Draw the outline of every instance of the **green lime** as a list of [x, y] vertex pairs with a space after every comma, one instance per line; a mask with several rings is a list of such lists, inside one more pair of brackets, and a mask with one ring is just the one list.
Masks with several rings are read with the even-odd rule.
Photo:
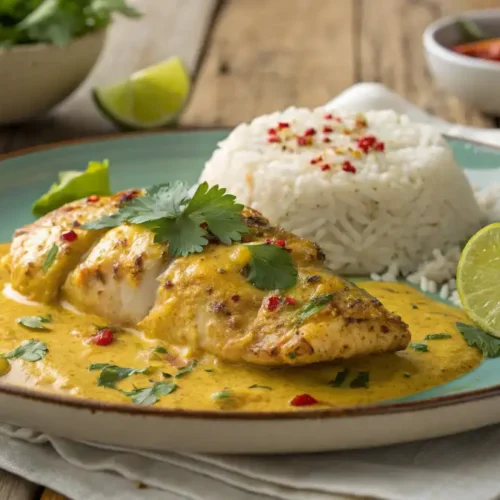
[[174, 122], [183, 109], [188, 97], [190, 88], [190, 77], [182, 62], [177, 56], [166, 61], [134, 73], [125, 81], [108, 86], [94, 89], [93, 96], [96, 103], [103, 113], [114, 122], [123, 127], [137, 129], [146, 129], [164, 126]]
[[463, 251], [457, 269], [457, 289], [464, 309], [471, 319], [477, 323], [483, 329], [496, 337], [500, 337], [500, 223], [494, 223], [483, 228], [470, 239]]

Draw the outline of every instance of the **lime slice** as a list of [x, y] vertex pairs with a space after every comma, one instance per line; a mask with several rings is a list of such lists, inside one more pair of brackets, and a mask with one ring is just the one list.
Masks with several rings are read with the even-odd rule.
[[500, 337], [500, 223], [494, 223], [483, 228], [470, 239], [463, 251], [457, 269], [457, 288], [463, 307], [471, 319], [477, 323], [483, 329], [496, 337]]
[[189, 75], [182, 62], [177, 56], [168, 60], [135, 73], [127, 80], [113, 85], [93, 89], [93, 96], [96, 103], [103, 113], [114, 122], [123, 127], [137, 129], [146, 129], [164, 126], [174, 122], [183, 109], [188, 97], [190, 88], [190, 80]]

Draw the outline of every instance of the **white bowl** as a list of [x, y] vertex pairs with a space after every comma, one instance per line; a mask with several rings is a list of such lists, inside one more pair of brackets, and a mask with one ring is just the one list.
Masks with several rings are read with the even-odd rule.
[[0, 49], [0, 125], [20, 122], [47, 111], [63, 100], [73, 92], [86, 77], [94, 65], [103, 47], [105, 38], [105, 30], [99, 30], [77, 38], [65, 47], [60, 47], [47, 44], [28, 44], [18, 45], [5, 49]]
[[466, 19], [473, 20], [490, 35], [500, 37], [500, 9], [470, 11], [459, 15], [443, 18], [431, 24], [424, 32], [423, 41], [429, 68], [438, 85], [443, 88], [486, 113], [500, 115], [500, 62], [489, 61], [462, 55], [454, 52], [450, 47], [462, 42], [461, 33], [456, 25], [457, 19]]

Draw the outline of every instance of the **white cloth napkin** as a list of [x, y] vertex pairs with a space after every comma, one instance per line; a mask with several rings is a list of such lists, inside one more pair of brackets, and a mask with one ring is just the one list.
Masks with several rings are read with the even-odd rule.
[[[500, 496], [498, 473], [500, 469], [500, 427], [492, 427], [447, 438], [376, 449], [323, 454], [253, 457], [232, 457], [131, 451], [110, 447], [98, 447], [0, 424], [0, 467], [35, 482], [52, 488], [76, 500], [254, 500], [264, 498], [295, 500], [336, 500], [360, 496], [388, 500], [494, 500]], [[417, 121], [434, 123], [445, 133], [500, 145], [500, 131], [457, 126], [432, 117], [379, 84], [364, 83], [353, 86], [328, 103], [328, 107], [361, 110], [393, 108]], [[139, 481], [149, 487], [139, 489]]]

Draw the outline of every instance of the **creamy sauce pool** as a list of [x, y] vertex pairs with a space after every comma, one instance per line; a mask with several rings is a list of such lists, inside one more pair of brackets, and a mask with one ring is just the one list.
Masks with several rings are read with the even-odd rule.
[[[179, 387], [172, 393], [161, 397], [155, 406], [161, 407], [191, 409], [231, 409], [253, 411], [281, 411], [293, 409], [289, 403], [294, 396], [305, 393], [312, 395], [321, 403], [308, 408], [341, 407], [372, 403], [406, 396], [450, 381], [474, 369], [482, 360], [478, 351], [468, 346], [455, 327], [456, 321], [469, 322], [462, 311], [434, 301], [407, 285], [391, 283], [368, 282], [359, 284], [377, 298], [390, 310], [396, 312], [409, 324], [413, 342], [421, 342], [428, 333], [448, 333], [452, 338], [426, 341], [429, 352], [414, 351], [411, 347], [402, 352], [361, 358], [349, 361], [298, 368], [269, 369], [249, 366], [225, 364], [208, 355], [201, 359], [194, 369], [180, 378], [174, 378], [178, 369], [169, 363], [168, 355], [154, 352], [154, 348], [162, 345], [160, 341], [147, 340], [138, 332], [118, 332], [112, 345], [101, 347], [88, 343], [88, 338], [96, 332], [96, 325], [106, 325], [105, 321], [95, 316], [79, 314], [65, 308], [20, 303], [2, 294], [0, 298], [0, 352], [9, 352], [25, 340], [36, 339], [46, 343], [49, 351], [42, 360], [35, 362], [12, 360], [10, 371], [0, 377], [0, 382], [30, 387], [49, 392], [69, 394], [78, 397], [118, 403], [130, 403], [130, 399], [120, 391], [97, 386], [98, 371], [89, 371], [89, 364], [108, 363], [130, 368], [150, 368], [149, 373], [134, 375], [118, 383], [117, 387], [124, 391], [151, 386], [155, 382], [175, 382]], [[52, 314], [52, 322], [46, 325], [51, 331], [31, 331], [17, 324], [18, 317]], [[350, 388], [349, 384], [358, 372], [369, 372], [369, 388]], [[332, 387], [329, 383], [345, 368], [350, 372], [342, 387]], [[4, 290], [8, 280], [7, 272], [0, 270], [0, 288]], [[215, 400], [212, 395], [226, 389], [231, 397]], [[8, 252], [8, 245], [0, 245], [0, 256]], [[0, 357], [0, 375], [5, 366]], [[162, 373], [171, 374], [172, 378], [166, 378]], [[267, 387], [249, 388], [254, 385]]]

